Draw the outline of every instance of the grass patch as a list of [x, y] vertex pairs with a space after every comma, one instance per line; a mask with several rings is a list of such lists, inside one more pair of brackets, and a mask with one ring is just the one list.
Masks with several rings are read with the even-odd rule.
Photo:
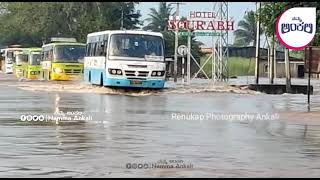
[[[227, 66], [229, 73], [229, 77], [240, 76], [250, 76], [255, 74], [255, 60], [254, 58], [250, 58], [234, 57], [229, 57], [228, 61]], [[211, 78], [212, 64], [212, 60], [209, 60], [203, 68], [207, 75]], [[201, 60], [201, 66], [203, 65], [209, 56], [208, 55], [206, 56], [201, 57], [200, 62]]]

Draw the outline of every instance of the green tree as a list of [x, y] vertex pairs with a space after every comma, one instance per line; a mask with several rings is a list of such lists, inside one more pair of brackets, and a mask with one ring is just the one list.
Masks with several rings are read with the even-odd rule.
[[93, 32], [105, 30], [111, 30], [120, 29], [121, 23], [123, 19], [123, 27], [127, 29], [135, 29], [140, 23], [139, 19], [141, 15], [135, 9], [136, 2], [86, 2], [82, 3], [70, 2], [9, 2], [11, 3], [1, 2], [0, 5], [0, 44], [6, 45], [15, 44], [19, 44], [27, 46], [41, 46], [44, 42], [48, 41], [50, 37], [58, 36], [63, 37], [75, 37], [81, 42], [85, 42], [87, 34]]
[[[270, 3], [264, 2], [263, 4], [262, 2], [261, 12], [260, 17], [261, 15], [261, 23], [263, 27], [265, 30], [267, 36], [270, 37], [274, 34], [275, 34], [276, 26], [276, 22], [281, 13], [282, 13], [287, 9], [295, 7], [316, 7], [318, 10], [320, 7], [320, 3], [318, 2], [274, 2]], [[312, 43], [311, 45], [315, 46], [319, 46], [320, 44], [320, 39], [319, 34], [316, 34], [316, 38], [315, 39]], [[318, 12], [317, 15], [317, 28], [316, 32], [319, 32], [320, 28], [319, 26], [320, 24], [320, 15]]]
[[151, 13], [148, 14], [150, 17], [145, 20], [145, 21], [150, 23], [142, 29], [146, 30], [150, 30], [159, 32], [162, 31], [167, 31], [168, 29], [167, 23], [170, 15], [172, 15], [172, 7], [165, 2], [160, 2], [158, 11], [154, 8], [150, 8]]
[[[238, 25], [240, 28], [234, 31], [235, 38], [234, 45], [239, 46], [248, 46], [252, 41], [254, 46], [256, 43], [257, 24], [255, 13], [254, 11], [249, 11], [244, 17], [242, 21], [241, 19], [238, 23]], [[260, 35], [263, 34], [263, 30], [264, 29], [260, 28]]]

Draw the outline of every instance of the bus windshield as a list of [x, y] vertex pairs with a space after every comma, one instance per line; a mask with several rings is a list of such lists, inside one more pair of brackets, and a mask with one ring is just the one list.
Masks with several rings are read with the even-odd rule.
[[85, 46], [77, 45], [58, 45], [60, 46], [56, 46], [54, 51], [55, 53], [55, 58], [54, 62], [59, 62], [74, 63], [78, 63], [84, 58], [85, 54]]
[[151, 56], [152, 58], [150, 59], [164, 60], [163, 58], [164, 54], [163, 49], [163, 40], [161, 37], [157, 36], [138, 34], [115, 34], [111, 36], [109, 52], [109, 59], [119, 59], [119, 57], [142, 58], [146, 60], [149, 60]]
[[28, 56], [25, 54], [20, 54], [16, 55], [16, 63], [17, 65], [21, 65], [23, 61], [24, 62], [28, 62]]
[[41, 54], [31, 54], [30, 57], [30, 62], [29, 60], [30, 65], [40, 65]]
[[13, 51], [9, 51], [7, 52], [7, 56], [6, 60], [8, 64], [15, 62], [14, 61], [13, 56], [14, 58], [14, 52]]

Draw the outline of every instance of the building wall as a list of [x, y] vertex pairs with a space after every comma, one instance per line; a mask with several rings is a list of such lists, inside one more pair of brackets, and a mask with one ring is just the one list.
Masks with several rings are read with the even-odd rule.
[[[275, 69], [276, 73], [275, 77], [278, 78], [282, 78], [286, 77], [285, 64], [284, 62], [277, 62]], [[262, 77], [268, 77], [269, 72], [268, 71], [268, 61], [261, 61], [259, 65], [259, 76]], [[290, 62], [290, 69], [291, 77], [294, 78], [298, 78], [298, 67], [299, 65], [303, 65], [304, 67], [304, 62]]]

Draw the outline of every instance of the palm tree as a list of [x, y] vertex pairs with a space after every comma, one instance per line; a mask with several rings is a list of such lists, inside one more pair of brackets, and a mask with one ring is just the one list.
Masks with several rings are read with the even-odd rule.
[[[239, 21], [238, 26], [241, 28], [234, 31], [235, 39], [234, 45], [247, 46], [248, 46], [252, 41], [254, 46], [256, 44], [256, 40], [257, 26], [256, 19], [254, 11], [250, 11], [245, 15], [243, 20]], [[260, 36], [263, 32], [263, 29], [261, 27], [260, 32]]]
[[154, 8], [152, 8], [150, 9], [151, 13], [147, 14], [151, 17], [149, 18], [148, 18], [144, 21], [150, 22], [148, 25], [143, 28], [144, 30], [161, 31], [166, 31], [167, 29], [167, 24], [170, 14], [171, 16], [172, 7], [165, 2], [160, 2], [158, 11]]

